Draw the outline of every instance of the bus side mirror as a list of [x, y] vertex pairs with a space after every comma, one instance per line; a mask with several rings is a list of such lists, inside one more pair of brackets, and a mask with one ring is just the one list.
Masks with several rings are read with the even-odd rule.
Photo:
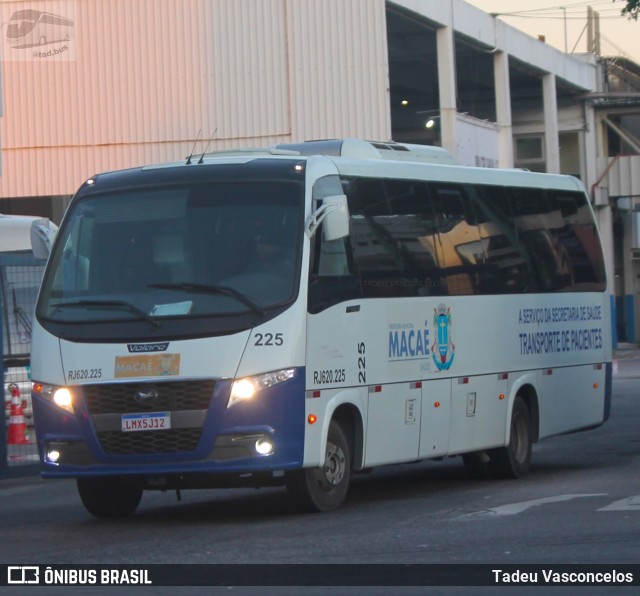
[[31, 226], [31, 241], [33, 253], [35, 258], [41, 260], [46, 260], [49, 256], [54, 238], [58, 227], [47, 219], [38, 219], [33, 222]]
[[346, 237], [349, 233], [349, 214], [346, 194], [330, 196], [324, 198], [321, 206], [307, 218], [305, 225], [305, 233], [310, 238], [314, 235], [321, 223], [323, 223], [323, 238], [326, 242]]

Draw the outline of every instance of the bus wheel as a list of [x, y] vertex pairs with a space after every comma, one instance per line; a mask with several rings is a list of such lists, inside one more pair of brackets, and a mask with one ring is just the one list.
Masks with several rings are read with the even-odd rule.
[[498, 478], [520, 478], [529, 472], [531, 464], [532, 442], [530, 416], [528, 407], [521, 397], [516, 397], [513, 407], [511, 423], [510, 441], [507, 447], [491, 450], [488, 465], [491, 474]]
[[301, 510], [311, 512], [325, 512], [337, 509], [345, 500], [349, 486], [351, 471], [351, 456], [349, 444], [341, 427], [337, 422], [331, 421], [328, 433], [324, 466], [319, 468], [307, 468], [287, 473], [287, 488]]
[[142, 498], [143, 488], [133, 481], [117, 477], [102, 477], [100, 478], [83, 478], [77, 479], [77, 488], [82, 502], [89, 513], [98, 518], [102, 519], [126, 517], [132, 515], [138, 506]]
[[488, 479], [490, 475], [489, 473], [488, 464], [489, 458], [485, 451], [475, 452], [467, 453], [462, 455], [465, 471], [468, 477], [474, 480], [481, 480]]

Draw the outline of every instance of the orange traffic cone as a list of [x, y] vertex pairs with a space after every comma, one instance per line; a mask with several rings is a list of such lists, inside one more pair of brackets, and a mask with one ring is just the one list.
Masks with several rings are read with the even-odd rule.
[[19, 389], [16, 385], [12, 385], [11, 388], [12, 397], [7, 440], [7, 444], [12, 445], [26, 444], [29, 443], [27, 436], [27, 427], [25, 421], [24, 412], [21, 403]]

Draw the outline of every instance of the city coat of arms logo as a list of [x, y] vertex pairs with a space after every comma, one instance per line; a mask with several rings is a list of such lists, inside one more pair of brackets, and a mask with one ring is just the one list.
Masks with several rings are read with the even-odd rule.
[[452, 319], [450, 308], [441, 303], [438, 307], [434, 309], [433, 323], [434, 329], [434, 340], [431, 347], [432, 357], [434, 363], [438, 370], [448, 370], [452, 365], [455, 355], [455, 346], [452, 341], [451, 333]]

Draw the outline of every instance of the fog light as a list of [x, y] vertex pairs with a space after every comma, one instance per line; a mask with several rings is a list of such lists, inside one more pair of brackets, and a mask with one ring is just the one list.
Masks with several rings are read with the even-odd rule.
[[52, 449], [47, 452], [47, 460], [52, 463], [58, 463], [59, 460], [61, 456], [61, 452], [55, 449]]
[[255, 446], [256, 452], [261, 455], [268, 455], [273, 453], [274, 448], [273, 444], [269, 438], [261, 438], [256, 441]]

